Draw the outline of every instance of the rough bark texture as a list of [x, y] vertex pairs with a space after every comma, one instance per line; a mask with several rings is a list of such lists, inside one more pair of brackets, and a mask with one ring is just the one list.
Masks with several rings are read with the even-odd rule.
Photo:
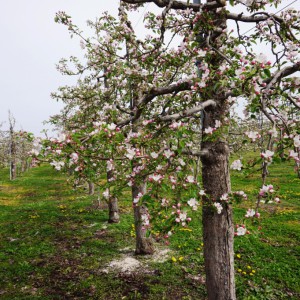
[[[221, 214], [218, 214], [212, 207], [212, 200], [206, 199], [203, 209], [203, 231], [204, 251], [206, 278], [206, 283], [209, 300], [232, 300], [236, 299], [235, 294], [234, 271], [234, 252], [233, 247], [234, 229], [232, 221], [232, 210], [229, 205], [225, 205]], [[228, 167], [228, 158], [229, 150], [226, 143], [218, 142], [220, 143], [209, 143], [210, 151], [202, 158], [203, 170], [203, 185], [206, 192], [212, 199], [217, 200], [224, 194], [230, 192], [230, 185]], [[204, 148], [208, 146], [207, 143], [203, 143]]]
[[[134, 221], [135, 225], [136, 241], [136, 248], [135, 253], [139, 255], [152, 254], [154, 253], [154, 247], [152, 238], [146, 236], [146, 231], [143, 225], [143, 223], [142, 216], [148, 214], [148, 210], [145, 206], [141, 205], [141, 206], [136, 205], [135, 207], [134, 205]], [[146, 190], [146, 185], [145, 183], [141, 183], [132, 186], [132, 194], [133, 200], [140, 193], [145, 194]]]
[[[232, 219], [232, 208], [227, 203], [222, 203], [223, 209], [219, 215], [213, 208], [213, 203], [216, 201], [220, 202], [220, 197], [224, 194], [230, 193], [231, 189], [230, 185], [229, 162], [229, 148], [225, 136], [214, 136], [211, 138], [204, 134], [204, 138], [201, 144], [202, 177], [204, 190], [208, 196], [204, 198], [203, 213], [203, 222], [204, 256], [205, 264], [207, 294], [209, 300], [235, 300], [234, 261], [233, 239], [234, 235], [234, 229]], [[211, 91], [210, 98], [215, 100], [217, 106], [206, 108], [203, 115], [203, 129], [210, 127], [214, 128], [217, 120], [223, 121], [228, 115], [229, 108], [226, 102], [226, 92], [221, 89]], [[222, 30], [226, 28], [226, 19], [215, 11], [211, 11], [211, 16], [216, 29], [223, 29], [210, 32], [210, 45], [217, 49], [221, 47], [225, 40], [226, 33]], [[224, 62], [224, 57], [216, 50], [214, 54], [211, 58], [210, 67], [216, 69]], [[213, 86], [215, 82], [219, 80], [218, 75], [212, 79], [211, 85]], [[212, 2], [212, 0], [206, 2]]]

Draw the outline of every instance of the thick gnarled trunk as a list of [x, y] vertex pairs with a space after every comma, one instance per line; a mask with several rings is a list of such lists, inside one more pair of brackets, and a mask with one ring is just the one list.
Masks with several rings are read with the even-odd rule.
[[228, 168], [228, 162], [229, 150], [226, 142], [218, 142], [216, 143], [204, 143], [203, 147], [209, 147], [209, 151], [202, 158], [203, 169], [202, 172], [204, 188], [209, 198], [205, 198], [203, 209], [203, 236], [206, 280], [207, 291], [209, 300], [232, 300], [236, 299], [235, 293], [234, 270], [234, 251], [233, 247], [234, 229], [232, 218], [232, 210], [231, 206], [227, 204], [223, 204], [223, 211], [219, 214], [213, 208], [213, 202], [219, 200], [222, 195], [230, 192], [230, 178]]
[[[207, 108], [203, 115], [203, 129], [204, 136], [201, 146], [202, 175], [203, 187], [207, 196], [204, 197], [203, 210], [203, 223], [204, 255], [206, 278], [206, 285], [209, 300], [235, 300], [234, 257], [233, 241], [234, 235], [234, 228], [232, 218], [232, 209], [230, 205], [220, 199], [222, 195], [231, 193], [229, 166], [229, 155], [230, 153], [226, 138], [222, 133], [219, 136], [217, 133], [210, 136], [204, 133], [205, 128], [216, 128], [217, 121], [221, 121], [223, 125], [229, 113], [229, 106], [226, 100], [226, 92], [220, 88], [216, 90], [212, 90], [211, 98], [215, 100], [216, 106]], [[210, 41], [211, 45], [216, 49], [220, 49], [226, 39], [226, 19], [216, 10], [211, 10], [211, 16], [215, 30], [212, 29]], [[209, 63], [212, 68], [217, 69], [224, 61], [224, 57], [216, 50]], [[214, 208], [214, 202], [221, 203], [223, 208], [220, 214]], [[212, 86], [219, 80], [218, 73], [215, 77], [211, 79]], [[226, 6], [226, 1], [218, 1], [222, 6]], [[214, 1], [208, 0], [207, 4]]]
[[[143, 218], [148, 217], [148, 210], [146, 206], [142, 205], [134, 205], [134, 221], [136, 237], [136, 248], [135, 253], [138, 255], [152, 254], [154, 253], [154, 249], [153, 240], [151, 237], [147, 237], [146, 235], [147, 231], [144, 224], [145, 219]], [[137, 197], [139, 193], [144, 194], [145, 194], [146, 190], [146, 183], [140, 183], [138, 184], [134, 184], [132, 187], [132, 195], [133, 199]]]

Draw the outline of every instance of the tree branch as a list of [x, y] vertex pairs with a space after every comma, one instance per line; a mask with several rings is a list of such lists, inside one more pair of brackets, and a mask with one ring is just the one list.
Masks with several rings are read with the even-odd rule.
[[[197, 4], [185, 2], [177, 1], [173, 1], [172, 5], [171, 6], [172, 9], [183, 9], [181, 10], [191, 9], [196, 12], [197, 12], [201, 9], [212, 9], [220, 7], [225, 6], [224, 3], [226, 1], [217, 0], [215, 1], [203, 4]], [[147, 3], [151, 2], [162, 8], [165, 7], [169, 6], [170, 2], [170, 0], [121, 0], [124, 2], [130, 4], [140, 4]]]
[[213, 100], [207, 100], [199, 105], [176, 114], [169, 115], [157, 117], [161, 121], [173, 121], [178, 120], [183, 118], [192, 116], [197, 113], [209, 106], [215, 106], [216, 104], [217, 103]]
[[191, 90], [192, 82], [188, 81], [187, 82], [183, 82], [178, 84], [174, 84], [164, 87], [153, 88], [143, 97], [138, 101], [137, 108], [135, 113], [132, 117], [122, 121], [117, 124], [120, 127], [127, 125], [131, 122], [137, 120], [141, 115], [146, 105], [152, 101], [155, 97], [173, 93], [187, 90]]
[[288, 66], [276, 72], [272, 77], [265, 80], [264, 82], [268, 84], [264, 90], [264, 93], [266, 93], [271, 89], [274, 84], [278, 83], [281, 79], [299, 71], [300, 71], [300, 62], [298, 62], [290, 66]]
[[283, 19], [279, 17], [274, 14], [270, 14], [263, 12], [259, 13], [258, 13], [248, 16], [246, 16], [242, 14], [228, 13], [226, 14], [226, 18], [232, 20], [244, 22], [249, 23], [254, 23], [269, 20], [267, 19], [272, 18], [278, 22], [281, 23], [283, 22]]

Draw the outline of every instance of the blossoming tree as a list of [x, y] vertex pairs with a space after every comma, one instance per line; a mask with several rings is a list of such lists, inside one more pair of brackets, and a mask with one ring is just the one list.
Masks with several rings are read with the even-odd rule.
[[[246, 218], [258, 217], [259, 202], [274, 196], [274, 187], [267, 184], [267, 166], [278, 157], [299, 161], [299, 115], [300, 99], [298, 95], [300, 83], [297, 73], [300, 69], [299, 56], [299, 13], [293, 9], [287, 9], [278, 15], [268, 12], [268, 8], [279, 5], [280, 0], [230, 0], [228, 8], [225, 0], [210, 0], [202, 4], [198, 1], [154, 0], [122, 0], [118, 20], [106, 14], [90, 25], [96, 30], [96, 38], [90, 39], [84, 38], [78, 28], [72, 24], [70, 17], [63, 13], [57, 14], [57, 21], [67, 25], [72, 34], [80, 36], [86, 52], [87, 64], [82, 66], [74, 57], [75, 71], [69, 69], [65, 60], [60, 63], [60, 70], [67, 74], [88, 74], [76, 88], [64, 87], [59, 97], [67, 104], [63, 118], [73, 109], [80, 111], [74, 115], [84, 116], [73, 133], [78, 141], [78, 156], [67, 158], [77, 162], [83, 157], [80, 172], [102, 160], [115, 165], [114, 176], [124, 175], [123, 179], [132, 187], [132, 195], [137, 227], [142, 243], [137, 245], [138, 249], [151, 254], [151, 247], [145, 233], [150, 221], [146, 205], [158, 198], [160, 190], [177, 193], [176, 204], [172, 206], [174, 222], [185, 226], [190, 219], [180, 203], [181, 198], [185, 198], [191, 184], [194, 188], [184, 202], [195, 210], [202, 198], [203, 207], [203, 233], [206, 282], [209, 299], [236, 299], [234, 277], [233, 245], [234, 229], [231, 204], [234, 200], [248, 198], [243, 191], [231, 192], [229, 165], [230, 150], [228, 145], [231, 106], [243, 99], [247, 102], [245, 109], [253, 120], [259, 117], [267, 122], [269, 130], [254, 131], [250, 129], [244, 134], [250, 143], [265, 136], [265, 142], [261, 144], [262, 186], [257, 195], [257, 206], [246, 211]], [[149, 12], [145, 17], [144, 24], [150, 34], [142, 38], [137, 38], [128, 16], [131, 11], [143, 6], [150, 1], [163, 9], [159, 16]], [[192, 160], [185, 162], [194, 155], [200, 155], [202, 164], [201, 185], [188, 167]], [[254, 23], [253, 33], [246, 35], [241, 33], [240, 23]], [[243, 169], [243, 161], [235, 160], [231, 167], [235, 170]], [[239, 226], [235, 234], [239, 236], [247, 232], [246, 226]], [[170, 199], [163, 198], [159, 200], [162, 207], [167, 207]], [[255, 47], [256, 43], [269, 50], [262, 54]], [[238, 14], [231, 12], [231, 7], [242, 11]], [[152, 189], [146, 189], [146, 181]], [[95, 160], [87, 159], [88, 154]], [[275, 140], [277, 147], [272, 149]]]

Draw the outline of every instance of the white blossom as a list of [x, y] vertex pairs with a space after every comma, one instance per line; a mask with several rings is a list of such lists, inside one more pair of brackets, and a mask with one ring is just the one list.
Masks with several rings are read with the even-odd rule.
[[174, 153], [174, 152], [169, 149], [168, 149], [164, 151], [164, 156], [168, 159], [175, 154]]
[[234, 170], [236, 170], [240, 171], [243, 166], [240, 160], [234, 160], [236, 161], [232, 161], [234, 162], [232, 163], [230, 168]]
[[298, 135], [293, 138], [294, 142], [294, 146], [297, 148], [300, 147], [300, 135]]
[[192, 207], [193, 210], [197, 210], [198, 206], [199, 206], [199, 202], [194, 198], [192, 198], [187, 202], [190, 207]]
[[57, 161], [53, 161], [49, 164], [53, 166], [55, 166], [53, 167], [57, 170], [61, 170], [61, 168], [66, 164], [62, 161], [58, 161], [57, 163]]
[[111, 130], [115, 130], [117, 126], [116, 124], [112, 123], [108, 125], [108, 129]]
[[155, 159], [159, 156], [158, 155], [156, 152], [151, 152], [150, 156]]
[[125, 154], [126, 157], [131, 160], [133, 159], [136, 153], [134, 149], [129, 149], [131, 148], [127, 149], [125, 150], [127, 150], [127, 154]]
[[186, 181], [189, 183], [194, 183], [195, 181], [195, 180], [194, 176], [190, 175], [188, 177], [187, 175]]
[[245, 216], [247, 218], [255, 216], [255, 210], [253, 209], [248, 209]]
[[247, 231], [245, 227], [241, 226], [237, 228], [237, 232], [236, 235], [239, 236], [245, 235]]
[[220, 214], [221, 214], [221, 213], [223, 209], [222, 205], [220, 203], [216, 202], [213, 204], [217, 210], [217, 213]]
[[109, 195], [111, 195], [109, 193], [109, 189], [107, 188], [102, 194], [105, 199], [109, 199]]

